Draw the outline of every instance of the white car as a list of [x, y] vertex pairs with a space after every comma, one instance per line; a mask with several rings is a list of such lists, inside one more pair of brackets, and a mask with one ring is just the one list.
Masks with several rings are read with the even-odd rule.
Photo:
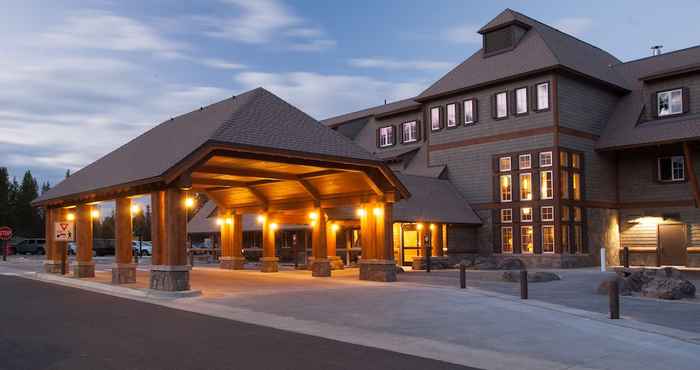
[[[140, 242], [138, 241], [132, 241], [133, 254], [135, 255], [146, 256], [150, 256], [152, 253], [152, 243], [149, 241], [142, 241], [140, 246]], [[141, 251], [141, 253], [139, 254], [139, 252], [139, 247]]]

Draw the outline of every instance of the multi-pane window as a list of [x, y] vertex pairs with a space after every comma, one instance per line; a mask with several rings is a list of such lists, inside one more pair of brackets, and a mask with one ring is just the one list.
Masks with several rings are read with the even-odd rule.
[[583, 244], [582, 227], [581, 225], [574, 225], [573, 229], [574, 231], [573, 235], [574, 237], [574, 248], [576, 252], [580, 253], [584, 253], [585, 251]]
[[539, 163], [540, 167], [548, 167], [552, 166], [552, 153], [551, 151], [549, 152], [541, 152], [539, 155]]
[[502, 253], [512, 253], [513, 251], [513, 230], [511, 226], [505, 226], [501, 228]]
[[536, 85], [537, 102], [536, 106], [538, 110], [545, 110], [549, 108], [549, 82], [544, 82], [546, 83], [541, 83]]
[[508, 116], [508, 101], [506, 92], [502, 92], [495, 95], [495, 107], [496, 111], [495, 118], [504, 118]]
[[512, 202], [512, 182], [511, 175], [500, 175], [500, 196], [501, 202]]
[[402, 123], [403, 142], [406, 143], [416, 142], [418, 139], [418, 132], [417, 121], [412, 121], [408, 122]]
[[562, 235], [561, 236], [561, 240], [562, 250], [565, 251], [569, 251], [570, 245], [569, 238], [570, 230], [569, 225], [564, 224], [566, 225], [562, 225], [561, 230]]
[[441, 108], [439, 107], [434, 107], [430, 109], [430, 114], [431, 130], [435, 131], [441, 129], [441, 124], [440, 120], [441, 112]]
[[380, 147], [384, 147], [391, 146], [394, 144], [394, 127], [392, 126], [389, 126], [385, 127], [381, 127], [379, 130], [379, 141]]
[[664, 182], [685, 181], [684, 156], [672, 156], [670, 157], [666, 157], [658, 158], [657, 162], [658, 164], [658, 180]]
[[580, 173], [576, 172], [575, 171], [572, 175], [572, 185], [573, 199], [576, 200], [581, 200], [581, 177]]
[[534, 251], [533, 230], [533, 226], [521, 226], [520, 231], [520, 242], [522, 253], [533, 253]]
[[522, 173], [519, 175], [520, 197], [520, 201], [527, 201], [532, 200], [532, 173]]
[[446, 106], [446, 121], [447, 127], [455, 127], [457, 124], [457, 107], [456, 103], [451, 103]]
[[511, 157], [501, 157], [499, 160], [499, 169], [501, 172], [510, 171], [512, 167], [511, 164]]
[[561, 198], [564, 199], [569, 199], [569, 171], [565, 170], [562, 170], [561, 173], [560, 180], [560, 184]]
[[674, 89], [676, 90], [665, 91], [657, 93], [657, 107], [658, 117], [666, 116], [670, 115], [683, 113], [683, 93], [682, 89]]
[[576, 222], [581, 222], [582, 220], [582, 209], [579, 207], [574, 207], [573, 210], [573, 220]]
[[520, 208], [520, 218], [521, 222], [532, 222], [533, 220], [533, 212], [531, 207], [524, 207]]
[[527, 93], [528, 89], [525, 87], [519, 88], [515, 90], [516, 109], [515, 114], [523, 114], [528, 112], [528, 98]]
[[520, 155], [519, 156], [519, 169], [530, 169], [532, 165], [531, 162], [531, 154], [522, 154]]
[[501, 222], [505, 223], [509, 223], [513, 221], [512, 210], [513, 209], [502, 209], [501, 212]]
[[576, 169], [580, 169], [581, 167], [581, 155], [577, 153], [572, 153], [571, 156], [572, 161], [571, 162], [571, 167]]
[[540, 171], [540, 184], [541, 190], [540, 199], [553, 199], [553, 180], [552, 171]]
[[560, 154], [560, 166], [563, 167], [568, 167], [568, 159], [569, 157], [567, 152], [562, 151], [558, 154]]
[[542, 228], [542, 251], [545, 253], [553, 253], [555, 244], [554, 231], [554, 226], [550, 225], [543, 225]]
[[567, 206], [562, 206], [561, 209], [561, 220], [565, 222], [569, 221], [570, 219], [570, 208]]
[[541, 208], [541, 220], [544, 221], [554, 221], [554, 207], [552, 206], [544, 206], [542, 207]]
[[463, 103], [464, 117], [464, 124], [471, 124], [476, 122], [476, 111], [475, 100], [473, 99], [468, 99], [470, 100], [465, 100]]

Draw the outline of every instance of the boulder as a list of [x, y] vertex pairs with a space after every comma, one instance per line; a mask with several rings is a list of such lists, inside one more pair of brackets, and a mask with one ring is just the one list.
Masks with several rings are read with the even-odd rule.
[[501, 260], [497, 267], [500, 270], [522, 270], [526, 268], [525, 264], [520, 259], [516, 258], [506, 258], [502, 260]]
[[467, 269], [480, 270], [498, 270], [498, 265], [494, 258], [485, 256], [472, 256], [469, 258], [465, 258], [455, 267], [458, 268], [463, 264]]
[[695, 294], [695, 287], [689, 281], [685, 280], [670, 278], [657, 278], [645, 285], [641, 290], [641, 296], [645, 297], [662, 299], [675, 300], [687, 297], [693, 297]]
[[[537, 272], [532, 272], [528, 273], [528, 282], [535, 282], [533, 283], [542, 282], [546, 282], [550, 281], [561, 280], [561, 279], [557, 274], [550, 272], [539, 271]], [[505, 271], [502, 275], [502, 280], [510, 282], [520, 282], [520, 271]]]

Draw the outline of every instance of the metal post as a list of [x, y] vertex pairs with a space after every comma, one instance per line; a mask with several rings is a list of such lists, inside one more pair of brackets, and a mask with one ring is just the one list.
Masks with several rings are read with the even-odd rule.
[[618, 282], [616, 278], [609, 281], [609, 303], [610, 319], [620, 319], [620, 304], [619, 287]]
[[65, 243], [61, 243], [63, 244], [61, 256], [61, 265], [60, 272], [61, 270], [61, 275], [66, 275], [66, 268], [68, 249], [68, 244], [67, 242]]
[[460, 287], [461, 289], [465, 289], [466, 287], [466, 267], [464, 264], [460, 264]]
[[432, 250], [431, 248], [429, 236], [426, 234], [424, 238], [425, 252], [425, 258], [426, 268], [426, 272], [429, 273], [431, 272], [431, 256]]
[[136, 264], [140, 263], [139, 262], [139, 257], [141, 256], [142, 252], [142, 237], [139, 233], [139, 247], [137, 253], [135, 253], [134, 258]]
[[3, 242], [3, 261], [7, 261], [7, 256], [8, 250], [7, 252], [8, 246], [8, 242], [9, 241], [5, 240]]
[[600, 270], [601, 272], [605, 272], [606, 270], [606, 249], [603, 247], [601, 247], [600, 252]]
[[629, 247], [625, 246], [623, 249], [624, 267], [629, 269], [630, 263]]
[[521, 270], [520, 273], [520, 281], [521, 295], [521, 299], [525, 300], [528, 299], [528, 274], [527, 270]]

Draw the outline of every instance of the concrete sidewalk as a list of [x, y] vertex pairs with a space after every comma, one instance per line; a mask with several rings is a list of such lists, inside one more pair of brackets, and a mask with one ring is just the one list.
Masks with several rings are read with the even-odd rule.
[[[227, 271], [195, 267], [192, 273], [192, 288], [204, 291], [201, 297], [174, 299], [165, 299], [133, 294], [130, 298], [188, 311], [368, 346], [465, 365], [488, 369], [696, 369], [700, 360], [700, 335], [625, 319], [614, 321], [608, 320], [603, 314], [573, 309], [533, 300], [525, 302], [510, 296], [471, 288], [464, 290], [448, 287], [434, 287], [406, 282], [390, 283], [363, 282], [356, 280], [357, 270], [334, 271], [334, 278], [312, 278], [306, 271], [290, 271], [268, 274], [251, 271]], [[139, 282], [134, 288], [116, 287], [99, 282], [106, 280], [101, 271], [95, 281], [51, 277], [55, 281], [67, 286], [75, 285], [120, 296], [129, 296], [128, 291], [141, 292], [148, 274], [139, 272]]]

